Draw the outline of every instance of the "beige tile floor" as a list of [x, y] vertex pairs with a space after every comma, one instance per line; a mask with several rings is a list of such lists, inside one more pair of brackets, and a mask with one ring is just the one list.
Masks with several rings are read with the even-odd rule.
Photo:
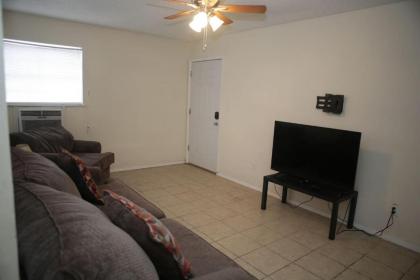
[[420, 279], [420, 254], [410, 251], [377, 238], [372, 238], [356, 232], [347, 232], [340, 234], [334, 242], [327, 239], [329, 220], [300, 208], [295, 209], [283, 204], [277, 199], [270, 196], [267, 211], [260, 210], [260, 193], [190, 165], [174, 165], [165, 167], [153, 168], [124, 172], [113, 173], [113, 176], [121, 179], [141, 193], [164, 210], [167, 216], [177, 220], [198, 234], [257, 278], [266, 280], [325, 279], [350, 280], [354, 279], [391, 280], [398, 279], [411, 280]]

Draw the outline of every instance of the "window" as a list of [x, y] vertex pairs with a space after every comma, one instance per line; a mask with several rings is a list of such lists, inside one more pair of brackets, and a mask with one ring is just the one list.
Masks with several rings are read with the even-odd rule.
[[17, 105], [72, 105], [83, 104], [83, 52], [81, 48], [64, 46], [52, 45], [30, 42], [10, 40], [4, 40], [5, 69], [6, 100], [8, 104]]

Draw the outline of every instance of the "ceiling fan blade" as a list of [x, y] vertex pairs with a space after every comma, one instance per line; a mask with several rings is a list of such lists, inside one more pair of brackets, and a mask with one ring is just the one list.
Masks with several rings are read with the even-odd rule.
[[217, 9], [220, 11], [230, 13], [265, 13], [267, 9], [265, 5], [221, 5], [216, 8]]
[[164, 0], [164, 1], [175, 4], [179, 5], [188, 6], [193, 8], [197, 8], [198, 6], [190, 2], [188, 2], [180, 0]]
[[214, 11], [214, 13], [218, 18], [224, 22], [224, 25], [227, 25], [233, 23], [233, 21], [221, 13], [216, 11]]
[[182, 11], [178, 13], [171, 15], [165, 17], [165, 19], [170, 19], [168, 20], [176, 19], [183, 16], [187, 16], [192, 14], [196, 12], [196, 10], [190, 10], [186, 11]]

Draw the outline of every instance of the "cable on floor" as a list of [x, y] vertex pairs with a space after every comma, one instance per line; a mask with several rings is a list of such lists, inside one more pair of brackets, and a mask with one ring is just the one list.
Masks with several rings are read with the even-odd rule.
[[[286, 204], [288, 205], [293, 209], [294, 209], [298, 208], [307, 203], [308, 203], [314, 199], [314, 196], [311, 197], [311, 198], [296, 205]], [[279, 197], [283, 197], [282, 196], [278, 190], [277, 187], [278, 187], [277, 185], [273, 183], [274, 184], [274, 188], [276, 192]]]
[[336, 232], [337, 236], [338, 235], [344, 232], [361, 232], [369, 236], [374, 237], [374, 236], [378, 237], [382, 236], [385, 231], [393, 225], [394, 221], [394, 216], [395, 214], [392, 210], [388, 218], [386, 225], [381, 229], [372, 234], [360, 229], [355, 228], [351, 229], [347, 229], [341, 230], [344, 222], [345, 223], [347, 223], [346, 219], [348, 212], [350, 204], [350, 200], [347, 205], [346, 210], [344, 215], [344, 219], [341, 219], [343, 223], [342, 223], [341, 222]]

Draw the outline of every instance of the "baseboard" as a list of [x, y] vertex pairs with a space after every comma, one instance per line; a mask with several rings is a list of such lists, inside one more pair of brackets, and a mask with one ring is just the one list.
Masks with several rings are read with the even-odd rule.
[[[385, 240], [398, 245], [416, 252], [420, 252], [420, 246], [400, 239], [394, 236], [389, 235], [385, 233], [381, 238]], [[247, 183], [232, 177], [226, 175], [222, 173], [217, 173], [217, 176], [221, 177], [239, 184], [254, 190], [261, 192], [263, 188], [259, 188]], [[330, 214], [322, 211], [307, 204], [300, 205], [300, 207], [307, 210], [322, 216], [325, 217], [330, 218]], [[365, 231], [372, 234], [376, 232], [377, 230], [368, 227], [360, 224], [355, 223], [354, 226], [357, 228]], [[290, 200], [287, 202], [293, 205], [297, 205], [301, 202]], [[277, 195], [269, 192], [268, 195], [280, 199]], [[345, 221], [339, 220], [341, 223]]]
[[261, 193], [261, 190], [254, 186], [245, 182], [238, 180], [232, 177], [226, 175], [222, 173], [219, 172], [215, 174], [218, 176], [234, 182], [241, 185], [245, 186], [254, 190], [260, 191]]
[[111, 169], [111, 173], [116, 172], [129, 171], [143, 169], [149, 168], [153, 168], [166, 166], [173, 165], [184, 164], [187, 162], [183, 161], [177, 161], [175, 162], [171, 162], [161, 163], [149, 165], [141, 165], [129, 167], [121, 168]]

